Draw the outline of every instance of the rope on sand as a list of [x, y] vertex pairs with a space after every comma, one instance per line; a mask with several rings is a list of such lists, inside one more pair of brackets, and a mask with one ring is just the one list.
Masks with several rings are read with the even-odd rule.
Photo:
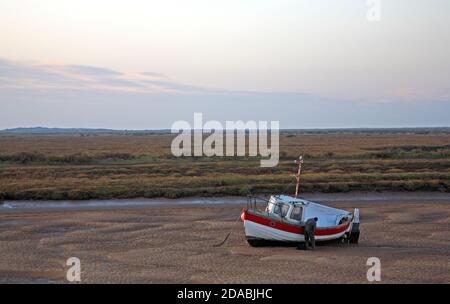
[[[234, 227], [232, 227], [229, 232], [226, 236], [223, 241], [217, 244], [213, 244], [213, 247], [221, 247], [228, 239], [232, 232]], [[241, 212], [239, 215], [233, 223], [234, 224], [239, 221], [239, 220], [241, 216]]]

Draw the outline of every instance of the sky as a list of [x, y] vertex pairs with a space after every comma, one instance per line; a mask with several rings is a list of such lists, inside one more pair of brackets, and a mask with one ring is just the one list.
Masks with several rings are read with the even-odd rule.
[[375, 0], [221, 0], [108, 1], [66, 0], [0, 0], [0, 129], [33, 126], [132, 129], [149, 129], [168, 128], [177, 120], [193, 121], [193, 112], [203, 112], [203, 120], [279, 120], [281, 128], [411, 127], [450, 126], [450, 0], [380, 0], [380, 20], [372, 22], [367, 16]]

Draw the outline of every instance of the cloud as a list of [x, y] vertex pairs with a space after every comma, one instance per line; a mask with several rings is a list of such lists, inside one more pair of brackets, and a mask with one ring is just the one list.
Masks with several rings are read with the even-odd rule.
[[44, 65], [12, 61], [0, 59], [0, 88], [46, 89], [97, 90], [105, 90], [144, 93], [158, 93], [162, 92], [179, 93], [210, 92], [211, 89], [184, 84], [177, 83], [169, 80], [162, 74], [151, 72], [140, 72], [136, 73], [128, 72], [121, 72], [109, 69], [99, 67], [79, 65]]
[[166, 76], [160, 73], [152, 72], [142, 72], [141, 74], [145, 76], [149, 76], [157, 78], [166, 78]]
[[174, 82], [161, 74], [150, 72], [125, 72], [89, 66], [69, 65], [45, 65], [27, 62], [19, 62], [0, 59], [0, 128], [27, 126], [88, 127], [100, 127], [124, 129], [169, 128], [175, 120], [191, 120], [194, 112], [203, 112], [205, 120], [223, 121], [230, 120], [278, 120], [282, 128], [374, 127], [417, 126], [450, 126], [450, 112], [449, 89], [437, 93], [448, 98], [440, 100], [427, 97], [418, 88], [401, 88], [389, 93], [386, 102], [360, 101], [324, 97], [319, 95], [296, 92], [261, 92], [222, 90]]
[[121, 73], [113, 70], [102, 68], [89, 66], [77, 65], [70, 65], [66, 66], [61, 67], [66, 71], [70, 73], [77, 74], [93, 76], [107, 77], [110, 76], [119, 76], [123, 74]]
[[408, 87], [400, 87], [392, 90], [392, 95], [396, 101], [415, 101], [419, 102], [432, 101], [450, 101], [450, 88], [439, 88], [439, 89]]
[[[230, 90], [211, 88], [176, 82], [171, 80], [164, 75], [156, 72], [132, 72], [118, 71], [101, 67], [81, 65], [46, 65], [27, 62], [12, 61], [0, 58], [0, 88], [34, 89], [41, 90], [81, 90], [122, 92], [147, 93], [199, 94], [221, 94], [230, 95], [247, 94], [255, 98], [259, 98], [268, 94], [283, 95], [292, 94], [303, 99], [315, 100], [336, 99], [341, 100], [344, 98], [326, 98], [317, 94], [307, 94], [300, 92], [267, 92]], [[398, 87], [386, 92], [378, 92], [369, 98], [352, 99], [354, 102], [369, 103], [379, 102], [384, 103], [407, 102], [446, 101], [450, 101], [450, 88], [433, 89], [410, 87]]]

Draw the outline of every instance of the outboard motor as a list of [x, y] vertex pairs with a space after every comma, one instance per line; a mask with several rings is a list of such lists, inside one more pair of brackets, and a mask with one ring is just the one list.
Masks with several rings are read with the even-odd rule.
[[360, 228], [359, 209], [355, 207], [353, 217], [354, 215], [354, 220], [352, 225], [352, 229], [349, 238], [349, 243], [354, 244], [358, 244], [360, 232]]

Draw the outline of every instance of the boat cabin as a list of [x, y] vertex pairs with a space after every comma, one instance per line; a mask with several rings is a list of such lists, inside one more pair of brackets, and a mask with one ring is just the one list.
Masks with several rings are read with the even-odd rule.
[[304, 209], [308, 202], [299, 199], [284, 195], [274, 195], [270, 197], [267, 205], [266, 210], [269, 214], [279, 215], [281, 217], [288, 220], [299, 221], [303, 221]]

